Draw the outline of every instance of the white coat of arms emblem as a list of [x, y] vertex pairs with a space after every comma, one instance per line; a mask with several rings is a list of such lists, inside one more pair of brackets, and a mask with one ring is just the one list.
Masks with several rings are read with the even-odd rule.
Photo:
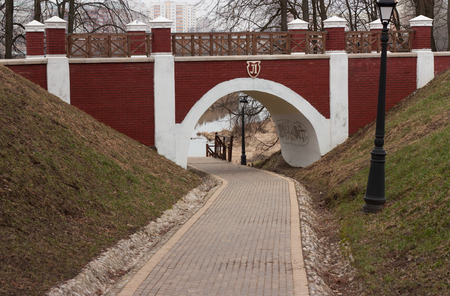
[[255, 78], [259, 75], [261, 68], [261, 61], [247, 61], [247, 71], [249, 75], [251, 78]]

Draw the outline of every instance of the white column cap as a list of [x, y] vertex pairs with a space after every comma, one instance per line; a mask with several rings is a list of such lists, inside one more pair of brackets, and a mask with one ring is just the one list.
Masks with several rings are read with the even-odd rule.
[[383, 28], [383, 25], [380, 19], [378, 19], [369, 23], [369, 28], [370, 30], [381, 29]]
[[139, 32], [141, 31], [143, 32], [147, 31], [147, 24], [144, 23], [140, 21], [136, 20], [126, 25], [126, 29], [129, 33], [131, 31], [135, 31]]
[[152, 29], [155, 28], [171, 28], [172, 26], [173, 21], [161, 16], [160, 17], [153, 19], [155, 20], [150, 21], [150, 26]]
[[420, 15], [410, 20], [410, 23], [411, 27], [426, 26], [432, 26], [433, 20], [433, 19], [427, 17], [422, 15]]
[[347, 21], [344, 19], [337, 16], [334, 16], [325, 20], [324, 21], [324, 28], [346, 28], [347, 26]]
[[45, 32], [45, 25], [35, 20], [33, 20], [33, 21], [29, 23], [24, 25], [26, 32]]
[[308, 24], [307, 22], [300, 19], [296, 19], [288, 23], [288, 29], [291, 30], [307, 30], [308, 28]]
[[45, 24], [46, 29], [66, 29], [66, 27], [67, 21], [64, 20], [56, 16], [53, 17], [49, 19], [44, 22]]

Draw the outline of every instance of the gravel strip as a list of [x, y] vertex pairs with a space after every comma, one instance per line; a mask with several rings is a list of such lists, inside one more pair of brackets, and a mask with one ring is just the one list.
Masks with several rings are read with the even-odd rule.
[[353, 281], [355, 275], [355, 271], [351, 265], [351, 252], [347, 244], [343, 242], [335, 242], [333, 234], [337, 233], [336, 223], [330, 219], [330, 215], [324, 208], [320, 208], [317, 202], [313, 200], [310, 193], [298, 181], [293, 180], [295, 184], [299, 206], [300, 214], [300, 223], [303, 253], [307, 277], [311, 296], [353, 295], [355, 289]]

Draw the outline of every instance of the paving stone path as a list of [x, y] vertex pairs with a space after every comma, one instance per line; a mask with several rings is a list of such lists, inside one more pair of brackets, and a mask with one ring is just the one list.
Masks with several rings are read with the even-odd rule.
[[177, 295], [309, 295], [301, 250], [298, 220], [298, 208], [294, 189], [288, 180], [279, 176], [244, 166], [240, 166], [209, 158], [192, 158], [189, 165], [219, 177], [225, 182], [205, 206], [178, 231], [165, 246], [160, 249], [126, 286], [120, 295]]

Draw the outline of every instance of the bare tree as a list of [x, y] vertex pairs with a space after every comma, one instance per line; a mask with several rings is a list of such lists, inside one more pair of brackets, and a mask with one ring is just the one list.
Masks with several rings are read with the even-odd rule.
[[42, 13], [41, 4], [41, 0], [34, 0], [34, 8], [33, 6], [34, 15], [33, 19], [40, 22], [42, 21]]
[[10, 59], [12, 58], [13, 38], [13, 19], [14, 5], [14, 1], [12, 0], [6, 0], [5, 3], [5, 57], [6, 59]]
[[230, 0], [226, 1], [220, 0], [213, 0], [208, 6], [204, 0], [199, 2], [207, 6], [207, 9], [213, 17], [213, 22], [216, 27], [222, 30], [241, 31], [287, 31], [287, 25], [289, 16], [296, 18], [300, 18], [299, 9], [300, 7], [304, 19], [309, 19], [308, 6], [308, 0]]
[[137, 12], [130, 8], [134, 0], [32, 0], [7, 0], [5, 1], [0, 1], [0, 57], [10, 58], [19, 57], [23, 57], [25, 49], [25, 36], [24, 25], [34, 19], [41, 22], [55, 15], [68, 21], [68, 33], [99, 32], [124, 32], [126, 24], [136, 19], [144, 21], [148, 20], [147, 16]]
[[450, 2], [447, 1], [447, 50], [450, 51]]
[[302, 19], [307, 22], [309, 22], [309, 4], [308, 0], [302, 0], [301, 9], [302, 7]]

